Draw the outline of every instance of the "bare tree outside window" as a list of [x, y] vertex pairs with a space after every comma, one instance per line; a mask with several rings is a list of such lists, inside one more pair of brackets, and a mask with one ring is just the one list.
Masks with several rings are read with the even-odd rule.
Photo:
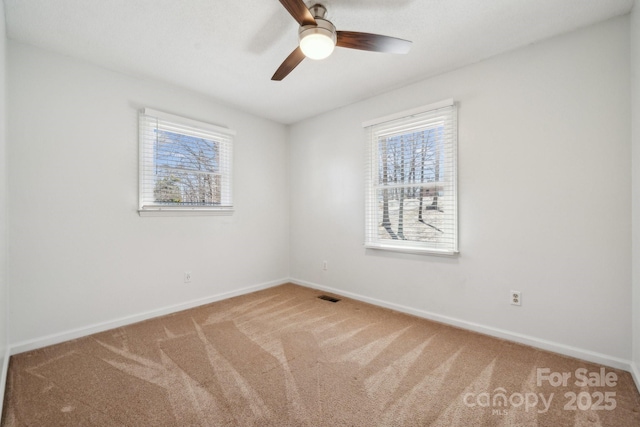
[[172, 174], [170, 176], [166, 176], [156, 181], [154, 192], [154, 198], [156, 202], [173, 203], [182, 203], [182, 193], [179, 185], [180, 179]]
[[379, 229], [379, 239], [426, 241], [435, 239], [443, 232], [440, 224], [445, 210], [437, 202], [444, 188], [440, 185], [442, 161], [443, 127], [439, 126], [414, 132], [399, 135], [380, 137], [378, 144], [378, 197], [381, 222]]
[[158, 130], [155, 147], [155, 185], [154, 192], [155, 202], [185, 205], [199, 205], [204, 206], [219, 205], [221, 200], [221, 184], [219, 143], [211, 140], [166, 131]]

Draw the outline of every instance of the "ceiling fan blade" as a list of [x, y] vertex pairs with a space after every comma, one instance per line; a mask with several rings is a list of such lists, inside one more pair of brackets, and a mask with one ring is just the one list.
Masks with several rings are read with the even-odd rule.
[[337, 31], [337, 41], [336, 46], [347, 48], [378, 52], [402, 54], [408, 53], [413, 42], [407, 40], [381, 35], [368, 33], [347, 31]]
[[301, 26], [308, 25], [317, 25], [317, 24], [313, 16], [302, 0], [280, 0], [280, 2]]
[[275, 81], [280, 81], [288, 75], [305, 57], [305, 56], [300, 47], [297, 47], [285, 60], [276, 71], [271, 79]]

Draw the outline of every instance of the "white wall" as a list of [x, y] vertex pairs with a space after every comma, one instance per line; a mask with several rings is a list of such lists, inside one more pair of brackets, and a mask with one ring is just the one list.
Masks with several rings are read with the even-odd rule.
[[631, 15], [631, 62], [632, 84], [632, 169], [633, 173], [632, 186], [632, 201], [633, 235], [632, 239], [633, 293], [633, 358], [636, 382], [640, 388], [640, 0], [636, 0]]
[[[10, 342], [14, 344], [122, 318], [281, 279], [288, 277], [288, 200], [286, 127], [238, 111], [191, 92], [157, 83], [139, 80], [35, 48], [8, 41], [8, 113], [9, 227]], [[228, 217], [186, 217], [140, 218], [137, 212], [138, 176], [138, 139], [137, 110], [144, 106], [232, 128], [237, 131], [234, 159], [235, 215]], [[191, 271], [193, 283], [183, 284], [183, 272]]]
[[[7, 343], [7, 330], [6, 319], [7, 297], [7, 261], [7, 206], [6, 202], [7, 186], [6, 134], [5, 82], [6, 66], [6, 38], [4, 10], [4, 4], [0, 1], [0, 370], [2, 369]], [[0, 394], [3, 390], [0, 379]], [[0, 402], [0, 411], [2, 406]]]
[[[579, 353], [625, 361], [631, 359], [631, 265], [630, 253], [631, 241], [629, 19], [625, 16], [420, 82], [294, 125], [290, 135], [291, 191], [291, 276], [301, 283], [322, 286], [400, 306], [445, 320], [458, 321], [490, 331], [508, 331], [510, 335], [531, 337], [539, 342], [579, 349]], [[460, 256], [451, 258], [389, 253], [363, 249], [363, 121], [452, 97], [459, 103], [459, 170]], [[507, 303], [510, 289], [522, 291], [523, 305], [518, 308]], [[321, 271], [322, 260], [328, 260], [328, 271]]]

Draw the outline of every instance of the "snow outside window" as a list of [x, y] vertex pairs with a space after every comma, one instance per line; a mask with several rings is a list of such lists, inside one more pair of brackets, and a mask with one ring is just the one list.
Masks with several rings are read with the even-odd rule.
[[365, 218], [365, 247], [408, 252], [452, 255], [458, 252], [457, 195], [457, 109], [453, 99], [363, 123], [366, 134]]
[[140, 216], [153, 215], [198, 215], [229, 214], [233, 213], [232, 192], [232, 156], [234, 131], [206, 123], [196, 121], [149, 109], [143, 109], [139, 115], [140, 173], [139, 210]]

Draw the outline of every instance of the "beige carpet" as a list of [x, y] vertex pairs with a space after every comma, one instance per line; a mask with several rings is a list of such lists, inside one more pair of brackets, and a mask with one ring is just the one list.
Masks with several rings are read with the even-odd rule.
[[439, 324], [346, 299], [334, 303], [316, 298], [321, 292], [288, 284], [11, 357], [2, 426], [483, 426], [640, 426], [640, 397], [628, 372], [611, 369]]

